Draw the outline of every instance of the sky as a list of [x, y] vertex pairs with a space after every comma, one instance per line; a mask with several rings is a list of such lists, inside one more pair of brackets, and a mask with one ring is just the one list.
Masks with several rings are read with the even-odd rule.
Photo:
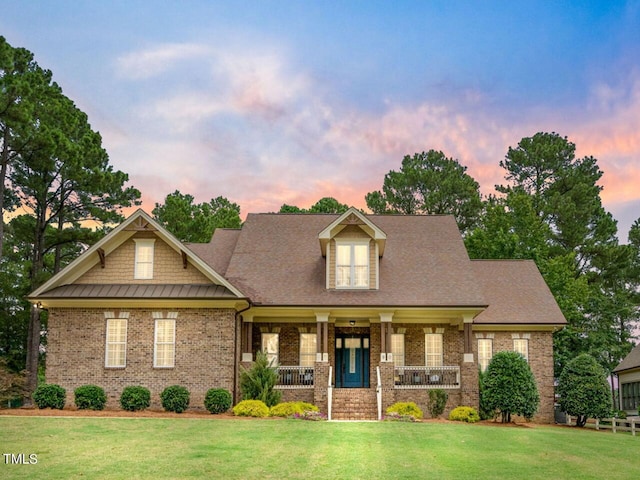
[[359, 208], [366, 208], [365, 193], [381, 189], [385, 173], [399, 169], [403, 156], [434, 149], [461, 162], [486, 196], [504, 181], [505, 172], [499, 165], [510, 147], [538, 132], [556, 132], [576, 144], [578, 157], [594, 156], [604, 174], [601, 181], [603, 206], [618, 220], [620, 241], [626, 242], [629, 227], [640, 215], [640, 0], [620, 1], [308, 1], [44, 1], [0, 1], [0, 33], [12, 46], [30, 49], [41, 67], [50, 69], [63, 90], [88, 116], [93, 129], [99, 131], [113, 167], [129, 174], [130, 184], [142, 191], [142, 207], [148, 212], [174, 190], [193, 195], [198, 204], [221, 195], [240, 205], [243, 218], [248, 213], [278, 211], [283, 203], [306, 208], [327, 195]]

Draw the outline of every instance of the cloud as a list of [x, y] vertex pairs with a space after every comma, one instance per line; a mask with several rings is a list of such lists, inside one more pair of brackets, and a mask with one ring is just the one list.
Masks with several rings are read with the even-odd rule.
[[119, 77], [135, 80], [146, 79], [157, 76], [173, 68], [181, 62], [206, 55], [209, 50], [208, 46], [200, 44], [186, 43], [175, 43], [159, 45], [151, 48], [128, 53], [117, 58], [115, 63], [116, 73]]

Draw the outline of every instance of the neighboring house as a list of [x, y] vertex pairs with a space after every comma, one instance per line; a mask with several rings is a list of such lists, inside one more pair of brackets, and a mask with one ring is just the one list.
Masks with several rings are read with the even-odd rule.
[[624, 410], [631, 415], [638, 415], [640, 404], [640, 343], [634, 347], [634, 348], [613, 371], [618, 377], [619, 390], [620, 410]]
[[192, 406], [201, 408], [206, 391], [212, 387], [227, 388], [239, 400], [238, 381], [241, 367], [248, 367], [260, 349], [279, 365], [279, 386], [285, 399], [310, 401], [335, 418], [373, 418], [396, 401], [416, 401], [426, 412], [429, 389], [445, 388], [449, 395], [446, 412], [458, 405], [478, 406], [478, 373], [497, 351], [514, 350], [523, 354], [530, 364], [542, 399], [536, 420], [552, 423], [554, 398], [552, 336], [566, 321], [533, 261], [470, 261], [453, 216], [365, 215], [353, 208], [342, 214], [249, 214], [241, 230], [218, 229], [209, 244], [182, 244], [144, 212], [139, 210], [30, 296], [30, 301], [49, 310], [46, 381], [64, 386], [70, 398], [75, 387], [93, 383], [106, 389], [110, 405], [115, 406], [124, 386], [141, 384], [151, 389], [156, 406], [160, 390], [177, 383], [190, 389]]

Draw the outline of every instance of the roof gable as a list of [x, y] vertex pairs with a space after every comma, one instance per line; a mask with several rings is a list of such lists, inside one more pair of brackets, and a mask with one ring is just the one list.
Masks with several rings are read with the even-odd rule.
[[637, 344], [631, 351], [613, 371], [617, 373], [627, 370], [635, 369], [640, 367], [640, 344]]
[[347, 226], [352, 225], [356, 225], [369, 235], [378, 245], [379, 255], [382, 258], [384, 251], [387, 237], [384, 231], [383, 231], [363, 214], [352, 206], [348, 210], [333, 221], [318, 234], [323, 257], [326, 256], [328, 243], [333, 238], [343, 229]]
[[237, 297], [244, 297], [243, 293], [216, 271], [147, 214], [143, 209], [139, 209], [98, 242], [89, 248], [74, 261], [29, 295], [30, 300], [37, 301], [38, 297], [55, 288], [74, 283], [98, 264], [105, 261], [107, 256], [136, 234], [142, 232], [150, 232], [159, 238], [171, 248], [182, 256], [184, 262], [189, 262], [210, 281], [215, 284], [226, 288]]

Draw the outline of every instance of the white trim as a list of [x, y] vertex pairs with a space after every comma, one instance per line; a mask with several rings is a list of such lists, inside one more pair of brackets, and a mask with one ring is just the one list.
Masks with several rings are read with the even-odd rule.
[[[106, 318], [105, 333], [105, 349], [104, 364], [105, 368], [116, 369], [126, 368], [127, 360], [127, 352], [128, 330], [128, 318], [114, 318], [115, 316], [112, 312], [105, 312], [105, 315], [111, 313], [111, 318]], [[109, 342], [109, 327], [112, 322], [124, 322], [124, 341], [113, 342]], [[122, 364], [112, 365], [109, 364], [109, 344], [118, 345], [123, 345], [124, 352], [124, 356]]]
[[[134, 238], [133, 240], [135, 244], [134, 269], [134, 279], [148, 280], [153, 279], [154, 273], [155, 242], [155, 239], [141, 238]], [[150, 249], [151, 253], [151, 260], [141, 260], [141, 251], [144, 249]], [[144, 267], [150, 265], [149, 269], [145, 268]]]
[[[370, 239], [358, 239], [339, 238], [335, 239], [336, 249], [336, 261], [334, 266], [335, 270], [335, 289], [346, 289], [351, 290], [356, 289], [360, 290], [365, 289], [371, 289], [370, 285], [371, 263], [370, 258], [371, 250]], [[351, 285], [338, 285], [338, 248], [341, 246], [347, 246], [351, 247], [350, 252], [350, 273]], [[366, 285], [358, 286], [353, 284], [355, 277], [355, 246], [366, 246], [367, 250], [366, 255], [367, 264], [366, 279]]]
[[[162, 369], [167, 368], [175, 368], [176, 346], [176, 320], [168, 318], [155, 318], [154, 341], [154, 368], [158, 368]], [[158, 326], [159, 322], [167, 322], [173, 325], [173, 342], [162, 342], [161, 345], [173, 345], [173, 354], [171, 360], [171, 364], [161, 365], [158, 364], [158, 345], [160, 344], [158, 341]]]

